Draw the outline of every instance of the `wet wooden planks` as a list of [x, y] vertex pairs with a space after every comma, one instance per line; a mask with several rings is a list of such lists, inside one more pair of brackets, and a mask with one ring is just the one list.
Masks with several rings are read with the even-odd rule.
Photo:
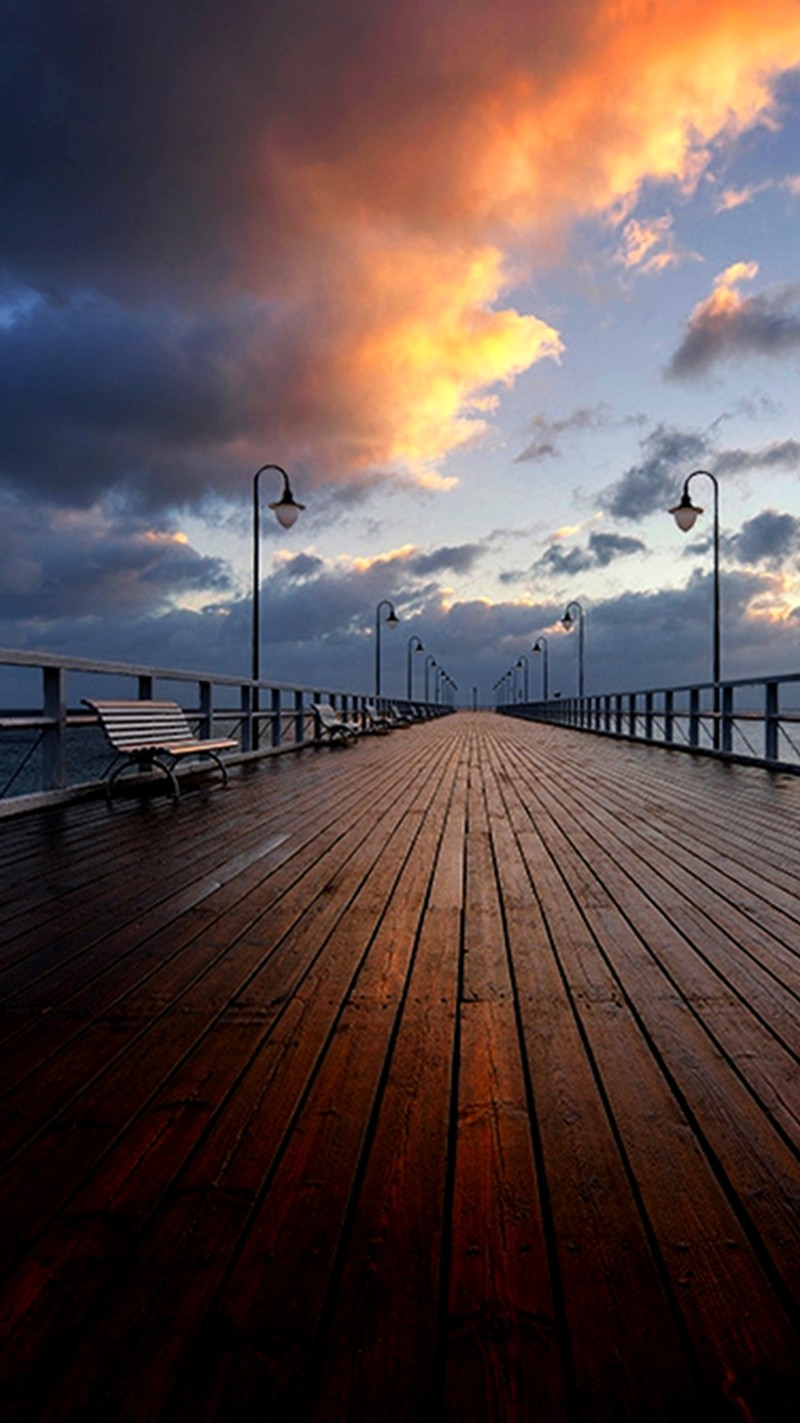
[[4, 1416], [35, 1419], [390, 1419], [783, 1420], [797, 1412], [800, 1273], [800, 1028], [800, 783], [480, 713], [243, 771], [226, 792], [201, 788], [182, 797], [68, 807], [0, 827], [0, 1061], [3, 1089], [0, 1225], [5, 1271], [2, 1312]]

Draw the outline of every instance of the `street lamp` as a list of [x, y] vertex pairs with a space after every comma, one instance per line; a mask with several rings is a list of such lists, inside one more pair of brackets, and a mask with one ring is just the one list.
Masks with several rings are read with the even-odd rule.
[[549, 674], [548, 663], [549, 659], [548, 642], [546, 635], [540, 635], [537, 639], [531, 650], [534, 653], [541, 652], [543, 655], [543, 700], [546, 702], [549, 698], [548, 690]]
[[522, 654], [518, 660], [516, 665], [523, 668], [523, 701], [527, 704], [529, 697], [529, 662], [526, 654]]
[[413, 635], [408, 639], [407, 646], [407, 700], [412, 701], [412, 652], [424, 652], [424, 646], [418, 636]]
[[438, 666], [435, 659], [430, 653], [426, 655], [424, 666], [424, 677], [425, 699], [426, 705], [429, 701], [429, 668]]
[[574, 599], [568, 604], [562, 619], [562, 625], [570, 631], [575, 620], [570, 609], [576, 608], [578, 612], [579, 641], [578, 660], [579, 664], [578, 679], [578, 692], [579, 698], [583, 698], [584, 694], [584, 614], [582, 605]]
[[305, 507], [294, 500], [287, 472], [278, 464], [265, 464], [255, 474], [253, 480], [253, 579], [252, 602], [252, 678], [256, 683], [260, 676], [260, 628], [259, 623], [260, 601], [260, 514], [259, 483], [261, 475], [268, 470], [275, 470], [283, 477], [284, 485], [281, 497], [269, 505], [282, 527], [286, 529], [291, 528]]
[[693, 505], [689, 493], [689, 482], [698, 475], [704, 475], [711, 480], [714, 493], [713, 563], [713, 670], [712, 677], [716, 689], [720, 681], [720, 589], [719, 566], [719, 487], [717, 479], [711, 472], [704, 470], [695, 470], [685, 479], [681, 499], [678, 505], [668, 511], [674, 516], [679, 528], [685, 533], [691, 530], [698, 516], [704, 512], [701, 507]]
[[376, 645], [375, 668], [375, 691], [376, 703], [380, 696], [381, 670], [381, 611], [385, 606], [389, 609], [385, 621], [388, 626], [393, 627], [397, 625], [399, 620], [392, 603], [389, 599], [381, 599], [376, 608]]

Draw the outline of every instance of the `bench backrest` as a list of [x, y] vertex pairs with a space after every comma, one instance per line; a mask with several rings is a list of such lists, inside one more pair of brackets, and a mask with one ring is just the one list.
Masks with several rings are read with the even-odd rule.
[[345, 724], [342, 719], [330, 703], [315, 703], [314, 708], [320, 719], [322, 725], [327, 727], [334, 726], [341, 726]]
[[97, 701], [86, 699], [86, 704], [95, 710], [110, 742], [114, 748], [123, 751], [130, 747], [146, 745], [158, 746], [196, 739], [183, 710], [177, 703], [169, 701]]

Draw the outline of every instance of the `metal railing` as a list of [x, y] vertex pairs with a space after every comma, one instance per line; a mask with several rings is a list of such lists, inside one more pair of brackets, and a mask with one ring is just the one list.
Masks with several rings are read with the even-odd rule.
[[515, 704], [497, 704], [500, 713], [662, 747], [713, 756], [727, 761], [744, 763], [800, 775], [800, 672], [784, 675], [616, 693]]
[[[83, 697], [178, 701], [199, 739], [234, 736], [242, 749], [226, 760], [237, 762], [319, 745], [319, 727], [313, 704], [326, 700], [355, 723], [367, 726], [370, 696], [326, 687], [285, 684], [228, 676], [82, 658], [0, 649], [0, 800], [15, 806], [58, 800], [97, 791], [114, 756], [94, 714], [82, 704]], [[383, 697], [378, 705], [434, 717], [453, 710], [450, 706]]]

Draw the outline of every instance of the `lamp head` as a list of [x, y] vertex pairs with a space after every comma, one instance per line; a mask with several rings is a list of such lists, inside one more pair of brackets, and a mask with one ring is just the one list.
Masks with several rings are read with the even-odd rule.
[[672, 508], [668, 512], [673, 515], [679, 528], [684, 532], [690, 531], [699, 515], [703, 513], [703, 509], [693, 504], [688, 490], [684, 489], [681, 499], [678, 505]]
[[563, 626], [568, 628], [572, 626], [574, 619], [569, 607], [568, 606], [562, 618], [562, 622]]
[[269, 503], [269, 508], [274, 511], [276, 518], [281, 526], [286, 529], [291, 528], [297, 520], [299, 513], [304, 510], [305, 506], [295, 501], [287, 483], [279, 500]]
[[386, 621], [387, 625], [391, 626], [395, 626], [398, 624], [399, 620], [395, 612], [394, 607], [391, 607], [389, 613], [387, 614]]

